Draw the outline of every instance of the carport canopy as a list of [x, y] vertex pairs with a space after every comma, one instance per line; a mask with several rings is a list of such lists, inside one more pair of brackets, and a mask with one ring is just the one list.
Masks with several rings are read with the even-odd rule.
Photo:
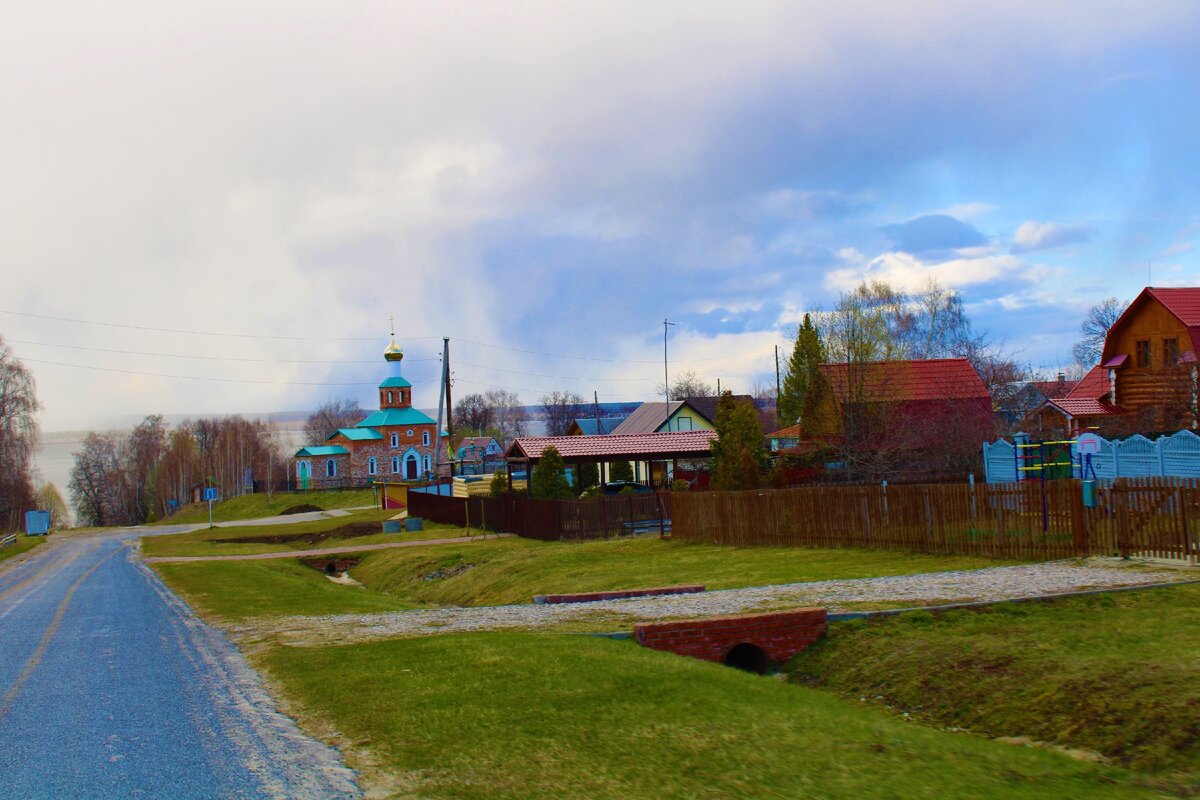
[[664, 461], [707, 458], [711, 457], [711, 446], [718, 432], [710, 430], [612, 435], [533, 437], [518, 437], [506, 451], [506, 461], [511, 465], [536, 465], [548, 448], [555, 447], [567, 464], [603, 463], [622, 461]]

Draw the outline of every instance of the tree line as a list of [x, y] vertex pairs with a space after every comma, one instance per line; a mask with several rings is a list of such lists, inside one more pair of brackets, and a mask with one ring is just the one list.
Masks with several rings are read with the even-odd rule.
[[77, 524], [94, 526], [135, 525], [161, 518], [193, 500], [198, 489], [215, 488], [223, 499], [258, 490], [269, 491], [287, 479], [287, 463], [270, 424], [237, 416], [188, 420], [170, 430], [159, 415], [149, 416], [127, 433], [88, 433], [74, 457], [69, 487]]

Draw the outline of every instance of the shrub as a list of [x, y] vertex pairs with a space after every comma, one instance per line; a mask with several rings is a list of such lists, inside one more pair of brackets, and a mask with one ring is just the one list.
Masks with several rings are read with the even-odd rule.
[[489, 485], [489, 495], [492, 497], [498, 497], [509, 492], [507, 471], [498, 471], [494, 473]]
[[610, 465], [609, 476], [610, 482], [633, 481], [634, 477], [632, 466], [629, 462], [615, 462]]
[[686, 481], [681, 479], [677, 479], [671, 482], [670, 489], [673, 492], [685, 492], [690, 490], [690, 484]]
[[550, 447], [544, 451], [540, 460], [532, 473], [530, 486], [532, 497], [546, 499], [571, 499], [574, 495], [567, 481], [565, 463], [556, 448]]

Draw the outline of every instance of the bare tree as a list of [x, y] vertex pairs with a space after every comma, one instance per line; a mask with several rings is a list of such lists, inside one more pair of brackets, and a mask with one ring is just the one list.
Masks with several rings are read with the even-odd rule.
[[16, 528], [19, 515], [33, 506], [34, 497], [33, 474], [33, 460], [39, 441], [39, 431], [35, 417], [39, 408], [34, 378], [28, 370], [12, 353], [11, 349], [0, 338], [0, 527]]
[[[679, 373], [671, 384], [669, 394], [670, 400], [682, 400], [692, 397], [713, 397], [716, 393], [714, 387], [708, 383], [697, 373], [691, 370]], [[657, 388], [657, 395], [662, 396], [665, 392], [665, 384], [659, 384]]]
[[582, 415], [584, 406], [584, 398], [575, 392], [557, 390], [544, 395], [540, 399], [543, 414], [548, 430], [548, 435], [553, 436], [565, 435], [573, 422]]
[[458, 433], [479, 435], [494, 425], [494, 409], [483, 394], [473, 393], [461, 397], [456, 403], [453, 414], [454, 427]]
[[118, 478], [117, 443], [112, 436], [91, 432], [84, 439], [79, 450], [74, 453], [74, 463], [71, 473], [69, 488], [77, 522], [85, 526], [100, 526], [117, 524], [117, 510], [112, 491], [114, 483]]
[[70, 514], [64, 498], [55, 485], [47, 482], [43, 484], [36, 492], [36, 502], [39, 509], [50, 513], [50, 530], [60, 530], [70, 527]]
[[1088, 370], [1098, 363], [1103, 350], [1108, 331], [1121, 315], [1129, 303], [1114, 297], [1109, 297], [1089, 309], [1080, 327], [1080, 340], [1072, 347], [1072, 354], [1077, 363]]
[[353, 427], [365, 417], [365, 413], [359, 406], [358, 402], [351, 397], [328, 401], [317, 408], [308, 418], [305, 424], [305, 441], [314, 444], [323, 442], [338, 429]]
[[490, 390], [484, 394], [485, 401], [492, 410], [493, 418], [493, 427], [499, 430], [505, 446], [514, 439], [526, 435], [528, 428], [528, 414], [515, 393], [504, 390]]

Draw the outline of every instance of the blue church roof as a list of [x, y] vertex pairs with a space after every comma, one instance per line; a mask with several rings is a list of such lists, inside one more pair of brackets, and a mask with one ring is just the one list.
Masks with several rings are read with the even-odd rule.
[[433, 419], [415, 408], [410, 407], [406, 408], [388, 408], [375, 412], [357, 424], [357, 428], [372, 428], [421, 424], [435, 424]]
[[404, 388], [411, 387], [411, 383], [406, 379], [400, 376], [391, 376], [382, 381], [378, 388]]
[[380, 440], [384, 437], [381, 433], [375, 430], [366, 428], [340, 428], [328, 437], [327, 440], [333, 438], [339, 434], [352, 441], [359, 441]]
[[323, 456], [342, 455], [350, 453], [347, 449], [339, 445], [331, 446], [311, 446], [300, 449], [295, 455], [296, 457], [311, 456]]

